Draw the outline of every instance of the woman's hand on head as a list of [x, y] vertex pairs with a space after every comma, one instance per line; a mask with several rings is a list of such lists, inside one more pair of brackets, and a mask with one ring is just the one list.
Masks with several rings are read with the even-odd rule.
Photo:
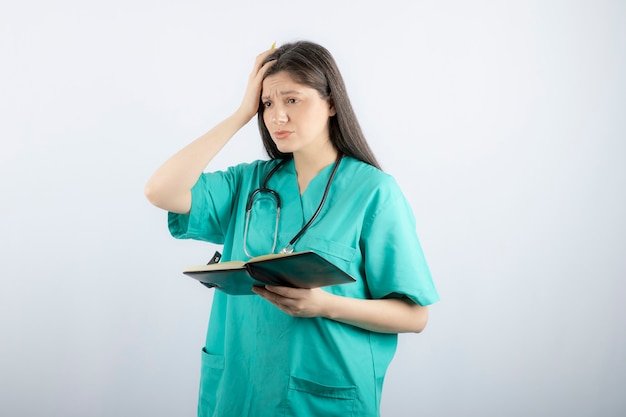
[[268, 69], [276, 62], [273, 60], [264, 64], [267, 57], [273, 53], [276, 49], [270, 49], [257, 56], [252, 70], [249, 76], [248, 82], [241, 105], [238, 110], [240, 112], [249, 120], [257, 113], [262, 87], [263, 78]]

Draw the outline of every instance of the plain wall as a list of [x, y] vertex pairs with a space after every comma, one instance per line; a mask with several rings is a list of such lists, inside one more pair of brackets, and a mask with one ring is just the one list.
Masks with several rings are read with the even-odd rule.
[[[4, 1], [0, 7], [0, 214], [2, 218], [0, 262], [0, 416], [190, 416], [195, 415], [200, 356], [213, 292], [181, 274], [183, 266], [207, 261], [217, 246], [199, 242], [175, 240], [168, 235], [165, 213], [151, 206], [142, 195], [146, 180], [167, 157], [234, 111], [239, 103], [255, 56], [273, 43], [307, 39], [322, 43], [336, 56], [364, 131], [386, 171], [397, 177], [415, 212], [418, 232], [443, 301], [433, 306], [425, 333], [401, 335], [399, 349], [386, 378], [382, 416], [622, 416], [626, 414], [626, 310], [625, 305], [626, 249], [626, 116], [626, 3], [619, 1], [464, 1], [304, 2], [284, 1], [246, 2], [114, 0], [95, 2]], [[212, 169], [264, 157], [254, 121], [245, 127], [216, 159]]]

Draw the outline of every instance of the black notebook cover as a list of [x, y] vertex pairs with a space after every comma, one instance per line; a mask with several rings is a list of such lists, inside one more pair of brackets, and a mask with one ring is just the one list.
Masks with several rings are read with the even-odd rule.
[[324, 258], [312, 251], [305, 251], [288, 254], [268, 255], [255, 258], [247, 262], [227, 262], [186, 268], [183, 273], [201, 282], [206, 286], [218, 289], [232, 295], [245, 295], [254, 294], [251, 287], [256, 286], [273, 285], [300, 288], [313, 288], [355, 282], [354, 278]]

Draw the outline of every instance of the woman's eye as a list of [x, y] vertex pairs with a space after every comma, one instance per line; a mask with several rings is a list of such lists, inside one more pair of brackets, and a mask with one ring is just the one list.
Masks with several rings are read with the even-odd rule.
[[293, 98], [289, 98], [287, 101], [288, 103], [293, 104], [297, 102], [297, 99]]
[[263, 107], [268, 108], [271, 106], [271, 102], [264, 102], [262, 103]]

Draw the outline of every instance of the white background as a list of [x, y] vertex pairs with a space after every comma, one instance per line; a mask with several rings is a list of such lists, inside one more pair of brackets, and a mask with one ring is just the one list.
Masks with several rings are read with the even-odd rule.
[[[195, 412], [200, 357], [212, 293], [180, 273], [183, 266], [207, 261], [216, 247], [200, 242], [173, 240], [166, 231], [166, 214], [148, 204], [143, 195], [144, 183], [162, 161], [236, 109], [255, 56], [273, 43], [307, 39], [323, 44], [335, 55], [365, 132], [385, 170], [396, 177], [414, 208], [418, 231], [443, 301], [432, 307], [430, 324], [422, 335], [401, 335], [399, 350], [388, 373], [382, 405], [382, 416], [623, 416], [626, 412], [626, 309], [624, 305], [626, 269], [626, 164], [626, 3], [622, 1], [426, 1], [342, 2], [337, 0], [248, 2], [115, 0], [93, 1], [11, 1], [0, 5], [0, 181], [2, 225], [0, 235], [0, 416], [192, 416]], [[215, 169], [264, 156], [254, 121], [240, 132], [214, 162]]]

